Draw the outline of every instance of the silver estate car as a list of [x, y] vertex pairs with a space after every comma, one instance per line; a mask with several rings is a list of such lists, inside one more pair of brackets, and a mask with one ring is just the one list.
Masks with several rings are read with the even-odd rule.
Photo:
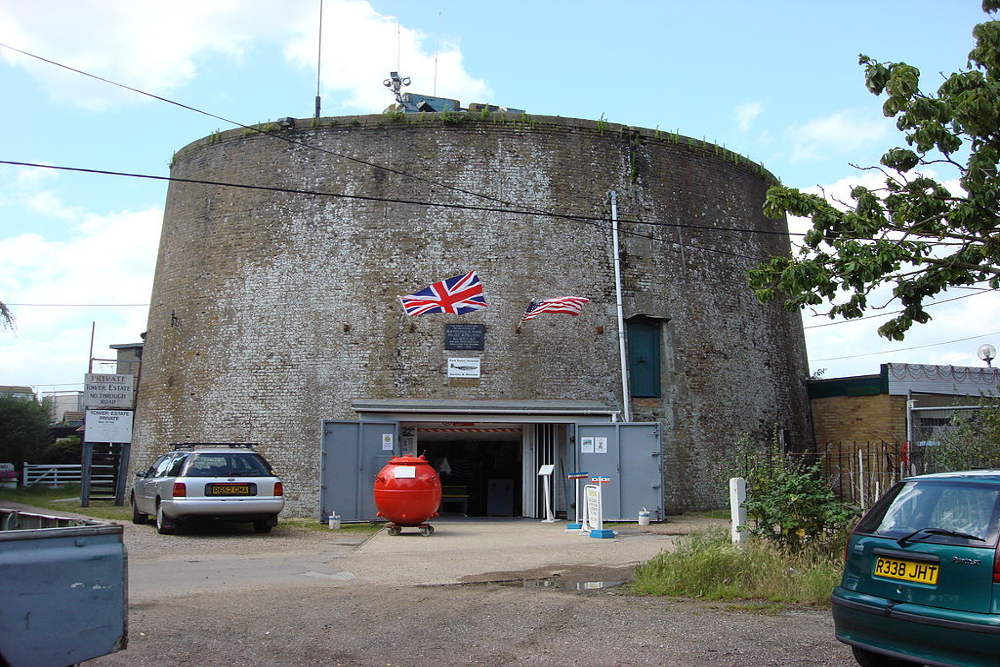
[[255, 532], [268, 533], [277, 523], [277, 517], [284, 506], [283, 485], [267, 461], [253, 449], [253, 444], [233, 443], [183, 443], [172, 445], [173, 451], [161, 456], [144, 472], [138, 472], [130, 498], [133, 523], [145, 523], [153, 515], [159, 534], [176, 533], [187, 519], [210, 518], [253, 523]]

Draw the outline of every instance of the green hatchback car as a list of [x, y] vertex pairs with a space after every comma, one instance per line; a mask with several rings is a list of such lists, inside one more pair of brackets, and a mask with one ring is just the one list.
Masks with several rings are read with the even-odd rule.
[[851, 646], [860, 665], [889, 665], [910, 663], [936, 665], [1000, 665], [1000, 556], [997, 537], [1000, 530], [1000, 470], [923, 475], [906, 479], [892, 487], [859, 522], [846, 544], [844, 574], [831, 599], [837, 639]]

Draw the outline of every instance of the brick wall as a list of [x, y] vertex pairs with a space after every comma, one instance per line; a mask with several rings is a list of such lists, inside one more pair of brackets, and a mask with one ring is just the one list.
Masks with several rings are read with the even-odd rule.
[[[798, 444], [809, 444], [804, 342], [799, 316], [755, 302], [744, 272], [760, 258], [788, 250], [786, 237], [718, 230], [724, 227], [785, 230], [785, 221], [765, 219], [760, 210], [770, 175], [716, 146], [663, 133], [572, 119], [494, 114], [487, 118], [421, 114], [302, 120], [283, 136], [324, 148], [326, 153], [237, 129], [197, 141], [176, 154], [171, 175], [178, 177], [496, 208], [569, 212], [599, 221], [237, 189], [176, 182], [170, 184], [150, 309], [133, 460], [141, 469], [170, 442], [202, 439], [256, 441], [285, 478], [290, 514], [311, 515], [318, 511], [320, 419], [355, 419], [350, 400], [388, 398], [598, 400], [615, 407], [621, 400], [612, 257], [607, 192], [618, 191], [626, 314], [664, 318], [662, 400], [635, 402], [635, 418], [663, 423], [665, 500], [669, 512], [717, 505], [722, 491], [711, 485], [712, 470], [740, 431], [768, 435], [775, 424], [791, 430]], [[489, 308], [464, 316], [404, 317], [395, 297], [474, 268], [484, 282]], [[486, 331], [480, 380], [449, 381], [444, 375], [443, 325], [452, 322], [483, 323]], [[531, 297], [587, 295], [592, 301], [580, 317], [545, 316], [513, 329]], [[375, 162], [428, 179], [419, 181], [341, 157]], [[488, 195], [511, 205], [485, 200], [429, 181]]]
[[829, 442], [868, 441], [876, 441], [901, 442], [906, 440], [906, 397], [881, 394], [868, 396], [841, 396], [812, 399], [811, 405], [816, 444], [821, 447]]

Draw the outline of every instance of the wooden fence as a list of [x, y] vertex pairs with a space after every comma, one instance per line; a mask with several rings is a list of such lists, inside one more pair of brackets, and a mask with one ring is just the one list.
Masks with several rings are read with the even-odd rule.
[[905, 477], [920, 474], [940, 472], [925, 455], [925, 446], [908, 447], [906, 443], [879, 441], [846, 441], [832, 443], [818, 447], [818, 454], [822, 456], [822, 468], [833, 490], [843, 499], [867, 509], [887, 490], [895, 483]]

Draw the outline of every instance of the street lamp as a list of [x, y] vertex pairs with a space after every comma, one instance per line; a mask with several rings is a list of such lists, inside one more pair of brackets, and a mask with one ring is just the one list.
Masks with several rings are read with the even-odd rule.
[[977, 354], [981, 360], [985, 361], [988, 367], [992, 367], [991, 361], [996, 357], [996, 348], [990, 344], [983, 344], [978, 348]]

